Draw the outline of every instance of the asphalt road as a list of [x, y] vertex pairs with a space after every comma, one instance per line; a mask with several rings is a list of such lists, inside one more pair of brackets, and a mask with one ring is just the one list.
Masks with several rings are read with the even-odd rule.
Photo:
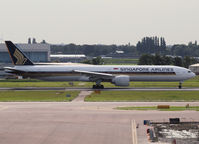
[[180, 89], [176, 88], [110, 88], [98, 89], [86, 88], [70, 87], [65, 87], [67, 88], [61, 87], [12, 87], [14, 88], [10, 87], [0, 87], [0, 90], [19, 90], [17, 91], [24, 90], [33, 90], [31, 91], [38, 90], [42, 91], [49, 90], [47, 91], [52, 90], [59, 90], [72, 91], [70, 90], [77, 91], [90, 91], [94, 90], [107, 91], [158, 91], [156, 90], [161, 91], [199, 91], [199, 88], [184, 88]]
[[[112, 144], [130, 144], [135, 143], [135, 134], [137, 134], [138, 144], [144, 144], [148, 143], [146, 132], [147, 127], [143, 125], [143, 120], [166, 121], [171, 117], [175, 118], [177, 117], [181, 118], [181, 121], [198, 121], [199, 117], [199, 112], [195, 111], [181, 111], [177, 112], [161, 111], [127, 111], [112, 109], [119, 106], [137, 106], [167, 104], [166, 102], [151, 103], [143, 102], [0, 102], [0, 143], [3, 144], [52, 144]], [[185, 106], [187, 102], [169, 102], [170, 105], [180, 105]], [[132, 129], [134, 121], [140, 125], [136, 132]], [[199, 102], [189, 103], [191, 105], [199, 105]]]

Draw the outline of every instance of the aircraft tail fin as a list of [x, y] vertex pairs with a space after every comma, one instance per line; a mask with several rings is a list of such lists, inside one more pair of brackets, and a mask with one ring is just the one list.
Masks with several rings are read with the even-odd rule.
[[34, 65], [32, 61], [29, 59], [28, 59], [26, 55], [17, 48], [17, 46], [10, 41], [5, 41], [5, 43], [8, 49], [8, 52], [14, 65]]

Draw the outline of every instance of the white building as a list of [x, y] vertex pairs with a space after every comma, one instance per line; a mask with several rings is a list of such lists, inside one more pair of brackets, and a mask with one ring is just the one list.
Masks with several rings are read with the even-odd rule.
[[51, 54], [50, 57], [51, 61], [66, 62], [81, 62], [81, 61], [86, 59], [86, 56], [83, 54], [71, 55], [73, 54]]
[[199, 75], [199, 62], [198, 64], [194, 64], [189, 66], [189, 69], [196, 74]]

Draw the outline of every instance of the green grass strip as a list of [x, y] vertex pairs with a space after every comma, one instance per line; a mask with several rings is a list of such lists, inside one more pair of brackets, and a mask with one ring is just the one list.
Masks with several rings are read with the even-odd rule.
[[[92, 85], [95, 83], [89, 82], [73, 82], [74, 85], [72, 86], [69, 83], [69, 82], [34, 82], [23, 82], [25, 81], [20, 82], [14, 81], [16, 82], [0, 82], [0, 87], [82, 87], [92, 88]], [[129, 87], [140, 88], [173, 88], [177, 88], [179, 84], [178, 82], [131, 82]], [[199, 87], [199, 82], [195, 82], [188, 81], [183, 83], [183, 87], [192, 88]], [[101, 83], [103, 84], [105, 88], [110, 87], [118, 87], [110, 83]]]
[[120, 101], [118, 102], [127, 101], [139, 101], [143, 102], [158, 101], [199, 101], [199, 91], [101, 91], [101, 94], [93, 93], [85, 98], [85, 101], [95, 102], [99, 101], [100, 102], [109, 102]]
[[[23, 79], [21, 80], [0, 80], [0, 87], [85, 87], [91, 88], [94, 83], [90, 82], [73, 82], [73, 86], [71, 86], [69, 83], [71, 82], [55, 82], [43, 81], [32, 79]], [[130, 82], [130, 86], [128, 87], [143, 88], [148, 88], [153, 87], [158, 88], [156, 87], [163, 88], [168, 88], [170, 87], [177, 88], [179, 84], [179, 82]], [[183, 87], [190, 87], [188, 88], [195, 87], [199, 87], [199, 76], [196, 76], [196, 77], [187, 81], [186, 81], [183, 83]], [[105, 83], [101, 83], [106, 87], [118, 87], [108, 82], [103, 82]]]
[[150, 106], [146, 107], [118, 107], [115, 109], [122, 110], [152, 110], [167, 111], [185, 111], [186, 110], [199, 111], [199, 106], [191, 106], [188, 108], [181, 106], [172, 106], [168, 109], [156, 109], [158, 108], [154, 106], [148, 107]]
[[[0, 101], [3, 102], [67, 102], [73, 100], [79, 93], [79, 91], [45, 91], [0, 91]], [[67, 95], [70, 95], [70, 97], [67, 97]]]

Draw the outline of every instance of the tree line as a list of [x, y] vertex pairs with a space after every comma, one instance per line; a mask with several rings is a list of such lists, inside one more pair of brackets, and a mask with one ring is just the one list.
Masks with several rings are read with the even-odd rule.
[[147, 37], [143, 38], [140, 42], [139, 40], [136, 46], [137, 50], [140, 53], [138, 54], [149, 53], [155, 53], [164, 54], [166, 51], [166, 43], [164, 38], [162, 37], [158, 38], [157, 36], [153, 37]]
[[193, 42], [195, 43], [189, 42], [189, 43], [188, 45], [182, 44], [177, 44], [172, 46], [170, 50], [170, 54], [172, 55], [176, 55], [184, 57], [187, 56], [195, 57], [199, 57], [199, 45], [197, 45], [197, 41]]
[[192, 64], [198, 63], [199, 61], [198, 59], [189, 57], [190, 56], [180, 57], [176, 57], [166, 56], [162, 56], [158, 54], [155, 55], [145, 54], [143, 55], [139, 58], [138, 66], [139, 65], [173, 65], [182, 67], [186, 67], [187, 68]]
[[124, 45], [78, 45], [74, 44], [58, 45], [51, 45], [51, 53], [54, 54], [62, 53], [63, 54], [86, 54], [84, 55], [95, 57], [104, 55], [107, 56], [118, 56], [114, 53], [117, 51], [124, 51], [123, 55], [126, 55], [134, 57], [135, 56], [140, 56], [144, 54], [154, 54], [165, 55], [180, 56], [184, 57], [186, 56], [195, 57], [199, 57], [199, 46], [196, 41], [193, 43], [191, 42], [186, 45], [184, 44], [176, 44], [172, 46], [168, 46], [166, 45], [166, 41], [163, 37], [159, 37], [156, 36], [152, 37], [145, 37], [141, 40], [137, 42], [136, 46], [128, 44]]
[[90, 56], [95, 57], [103, 55], [115, 55], [113, 54], [117, 51], [123, 51], [125, 55], [126, 54], [129, 54], [133, 56], [137, 55], [137, 51], [135, 46], [129, 45], [122, 45], [116, 46], [118, 45], [81, 45], [69, 44], [67, 45], [51, 45], [51, 53], [55, 54], [59, 53], [66, 54], [85, 54], [86, 56]]
[[87, 64], [100, 65], [104, 64], [104, 60], [99, 56], [98, 57], [90, 59], [85, 60], [81, 63]]

